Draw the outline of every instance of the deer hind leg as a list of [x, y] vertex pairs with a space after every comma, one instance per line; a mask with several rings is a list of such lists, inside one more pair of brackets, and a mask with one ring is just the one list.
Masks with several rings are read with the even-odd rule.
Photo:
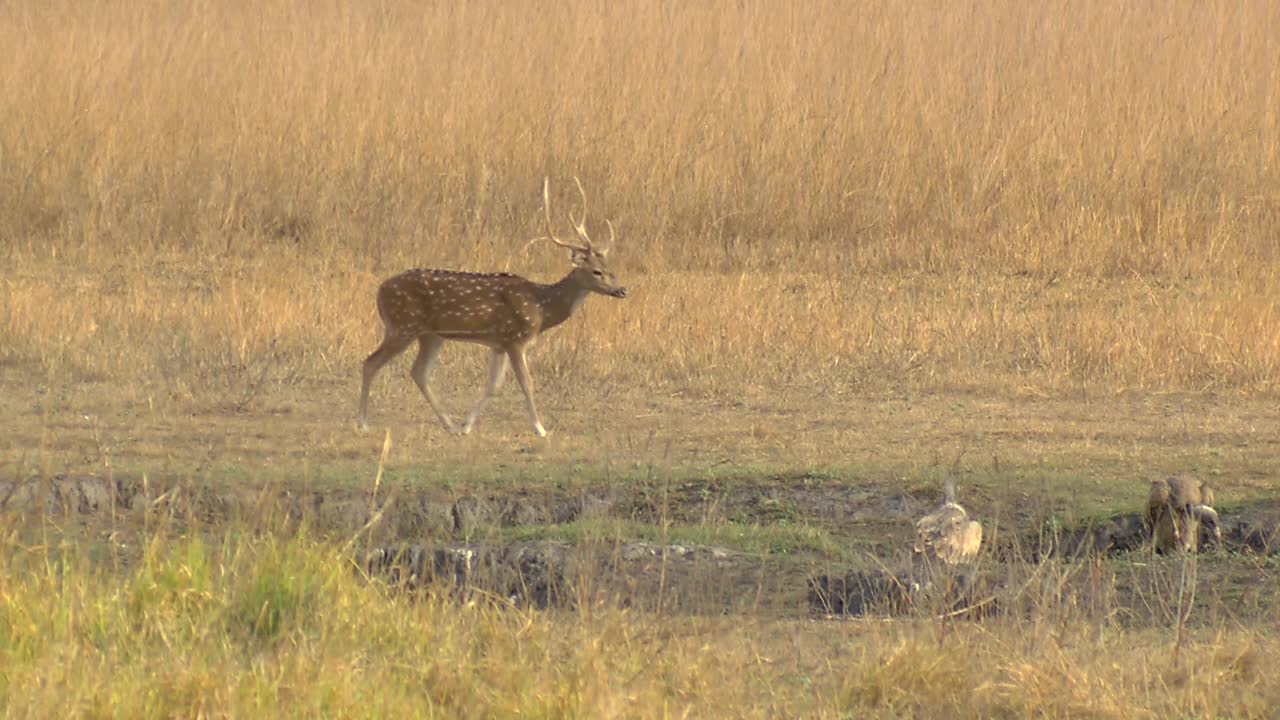
[[411, 369], [412, 378], [446, 430], [451, 433], [456, 432], [456, 428], [435, 397], [428, 384], [428, 379], [437, 361], [439, 352], [444, 343], [444, 339], [434, 335], [427, 335], [419, 338], [419, 351]]
[[392, 335], [388, 332], [380, 346], [364, 361], [362, 369], [362, 388], [358, 407], [357, 426], [362, 429], [367, 428], [367, 406], [372, 380], [381, 369], [410, 345], [413, 339]]
[[517, 380], [525, 395], [527, 407], [533, 426], [534, 432], [540, 437], [546, 437], [547, 433], [539, 418], [533, 396], [533, 384], [528, 370], [523, 348], [509, 350], [508, 355]]
[[461, 429], [461, 434], [469, 434], [482, 410], [501, 387], [505, 376], [508, 364], [508, 358], [504, 351], [494, 349], [490, 358], [488, 381], [484, 393], [468, 414]]

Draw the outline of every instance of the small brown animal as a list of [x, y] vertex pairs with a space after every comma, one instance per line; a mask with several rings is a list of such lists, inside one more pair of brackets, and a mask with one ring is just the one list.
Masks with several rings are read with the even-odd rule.
[[979, 522], [969, 519], [966, 511], [956, 500], [954, 480], [948, 475], [943, 482], [943, 503], [940, 508], [917, 521], [916, 526], [917, 536], [914, 549], [916, 553], [936, 558], [949, 565], [971, 562], [976, 557], [981, 545], [983, 531]]
[[1218, 513], [1212, 508], [1213, 494], [1211, 488], [1191, 475], [1177, 475], [1152, 481], [1146, 511], [1146, 521], [1151, 529], [1153, 546], [1156, 552], [1163, 554], [1177, 551], [1195, 552], [1199, 544], [1200, 527], [1204, 527], [1217, 543], [1221, 540]]
[[[556, 284], [540, 284], [509, 273], [486, 274], [427, 269], [410, 270], [384, 281], [377, 292], [377, 307], [385, 329], [382, 344], [364, 361], [357, 424], [365, 428], [371, 381], [385, 364], [416, 342], [420, 349], [409, 373], [447, 431], [468, 434], [483, 408], [500, 387], [509, 361], [524, 394], [534, 432], [541, 437], [547, 436], [533, 400], [533, 384], [526, 362], [526, 350], [540, 334], [566, 321], [591, 292], [624, 299], [628, 293], [605, 264], [609, 248], [600, 249], [592, 245], [585, 226], [586, 198], [578, 182], [584, 205], [582, 220], [569, 218], [582, 244], [572, 244], [556, 238], [552, 229], [547, 184], [544, 180], [543, 197], [548, 237], [556, 244], [569, 249], [574, 268]], [[488, 383], [483, 394], [458, 429], [437, 401], [427, 382], [442, 346], [449, 340], [477, 343], [491, 348]], [[611, 245], [614, 231], [609, 223]]]

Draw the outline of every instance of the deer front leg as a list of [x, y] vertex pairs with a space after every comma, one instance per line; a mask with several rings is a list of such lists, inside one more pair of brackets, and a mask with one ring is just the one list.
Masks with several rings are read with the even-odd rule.
[[489, 376], [485, 392], [468, 414], [461, 429], [461, 434], [468, 434], [473, 427], [479, 415], [485, 406], [501, 387], [504, 379], [508, 364], [507, 354], [500, 350], [494, 350], [491, 355], [489, 367]]
[[367, 429], [367, 408], [371, 385], [372, 381], [378, 372], [392, 359], [408, 347], [412, 340], [411, 338], [404, 338], [388, 334], [380, 345], [365, 361], [362, 368], [362, 384], [356, 420], [357, 427], [362, 430]]
[[411, 377], [429, 403], [438, 418], [446, 430], [451, 433], [455, 433], [456, 429], [452, 421], [444, 411], [427, 384], [428, 379], [438, 358], [438, 354], [444, 342], [442, 338], [432, 335], [419, 338], [419, 352], [411, 369]]
[[535, 434], [541, 437], [546, 437], [547, 433], [539, 418], [533, 397], [533, 389], [532, 380], [529, 373], [523, 348], [515, 348], [508, 352], [509, 358], [517, 380], [525, 396], [528, 410]]

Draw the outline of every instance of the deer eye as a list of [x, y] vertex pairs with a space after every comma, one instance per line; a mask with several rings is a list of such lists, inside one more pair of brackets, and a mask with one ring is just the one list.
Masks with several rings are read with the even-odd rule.
[[603, 270], [599, 269], [595, 269], [594, 271], [593, 269], [593, 275], [597, 277], [604, 277], [605, 274]]

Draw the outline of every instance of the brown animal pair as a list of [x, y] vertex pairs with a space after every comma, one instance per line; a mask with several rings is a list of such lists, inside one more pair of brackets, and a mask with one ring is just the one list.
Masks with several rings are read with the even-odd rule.
[[1217, 543], [1221, 541], [1218, 513], [1212, 508], [1213, 492], [1207, 485], [1190, 475], [1177, 475], [1153, 481], [1149, 494], [1145, 518], [1151, 530], [1153, 545], [1156, 552], [1165, 554], [1177, 551], [1194, 552], [1198, 549], [1201, 539], [1202, 530]]

